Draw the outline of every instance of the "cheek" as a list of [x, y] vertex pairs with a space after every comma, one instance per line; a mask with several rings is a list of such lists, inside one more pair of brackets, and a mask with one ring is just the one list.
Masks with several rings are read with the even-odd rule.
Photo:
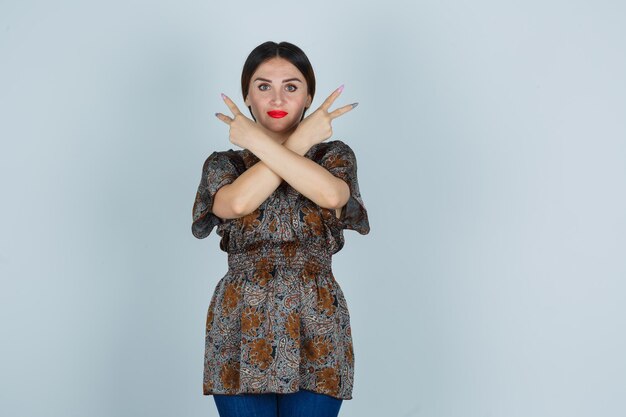
[[258, 108], [259, 104], [260, 104], [258, 98], [254, 97], [251, 97], [250, 99], [250, 103], [252, 107], [254, 107]]
[[298, 99], [293, 101], [293, 109], [299, 111], [303, 110], [306, 104], [306, 98], [304, 99]]

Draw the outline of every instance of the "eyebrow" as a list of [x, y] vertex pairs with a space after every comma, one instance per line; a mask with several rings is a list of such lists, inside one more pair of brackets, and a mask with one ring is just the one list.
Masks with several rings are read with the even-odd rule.
[[[299, 78], [289, 78], [291, 79], [286, 79], [282, 81], [283, 83], [291, 81], [295, 81], [302, 82]], [[258, 77], [253, 81], [263, 81], [270, 82], [271, 84], [271, 80], [259, 77]]]

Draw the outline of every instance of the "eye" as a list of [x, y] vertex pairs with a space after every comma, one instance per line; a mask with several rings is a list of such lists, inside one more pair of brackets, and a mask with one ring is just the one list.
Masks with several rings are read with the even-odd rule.
[[288, 84], [286, 87], [286, 88], [293, 87], [293, 89], [291, 90], [289, 90], [287, 91], [294, 92], [298, 89], [298, 87], [292, 84]]
[[267, 91], [267, 90], [262, 88], [262, 87], [267, 86], [269, 87], [269, 84], [265, 83], [261, 84], [260, 84], [258, 88], [262, 91]]

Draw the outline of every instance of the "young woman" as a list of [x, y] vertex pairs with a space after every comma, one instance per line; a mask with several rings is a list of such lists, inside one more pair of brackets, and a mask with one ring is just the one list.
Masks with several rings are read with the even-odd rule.
[[216, 286], [207, 313], [203, 395], [213, 395], [220, 416], [337, 416], [343, 400], [351, 399], [354, 375], [354, 356], [348, 307], [342, 291], [332, 272], [331, 259], [344, 245], [343, 229], [352, 229], [364, 235], [370, 230], [367, 212], [359, 191], [356, 158], [351, 148], [341, 140], [326, 141], [332, 134], [331, 121], [356, 107], [356, 103], [331, 111], [330, 107], [341, 93], [343, 86], [334, 91], [316, 111], [304, 118], [315, 94], [315, 76], [309, 60], [301, 49], [288, 42], [265, 42], [254, 49], [245, 62], [241, 79], [243, 98], [254, 121], [242, 114], [231, 99], [221, 94], [233, 117], [216, 112], [218, 119], [230, 126], [230, 142], [244, 149], [213, 152], [205, 161], [193, 208], [192, 234], [199, 239], [207, 237], [216, 225], [221, 249], [228, 253], [228, 271]]

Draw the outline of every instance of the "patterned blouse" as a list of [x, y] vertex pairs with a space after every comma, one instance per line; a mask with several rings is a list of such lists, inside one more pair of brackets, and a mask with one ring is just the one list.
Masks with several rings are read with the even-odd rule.
[[350, 197], [338, 219], [334, 209], [322, 208], [297, 191], [285, 181], [254, 211], [240, 218], [222, 220], [211, 212], [214, 195], [221, 187], [232, 182], [260, 159], [247, 149], [213, 152], [205, 161], [192, 212], [192, 234], [199, 239], [207, 237], [215, 226], [217, 235], [221, 236], [220, 249], [228, 253], [228, 270], [216, 285], [207, 311], [203, 385], [203, 394], [276, 393], [292, 393], [302, 388], [346, 400], [351, 399], [354, 379], [354, 356], [348, 307], [341, 288], [331, 269], [332, 256], [344, 246], [343, 229], [351, 229], [365, 236], [370, 230], [367, 212], [359, 191], [356, 158], [351, 148], [339, 139], [315, 144], [304, 156], [316, 162], [349, 185]]

